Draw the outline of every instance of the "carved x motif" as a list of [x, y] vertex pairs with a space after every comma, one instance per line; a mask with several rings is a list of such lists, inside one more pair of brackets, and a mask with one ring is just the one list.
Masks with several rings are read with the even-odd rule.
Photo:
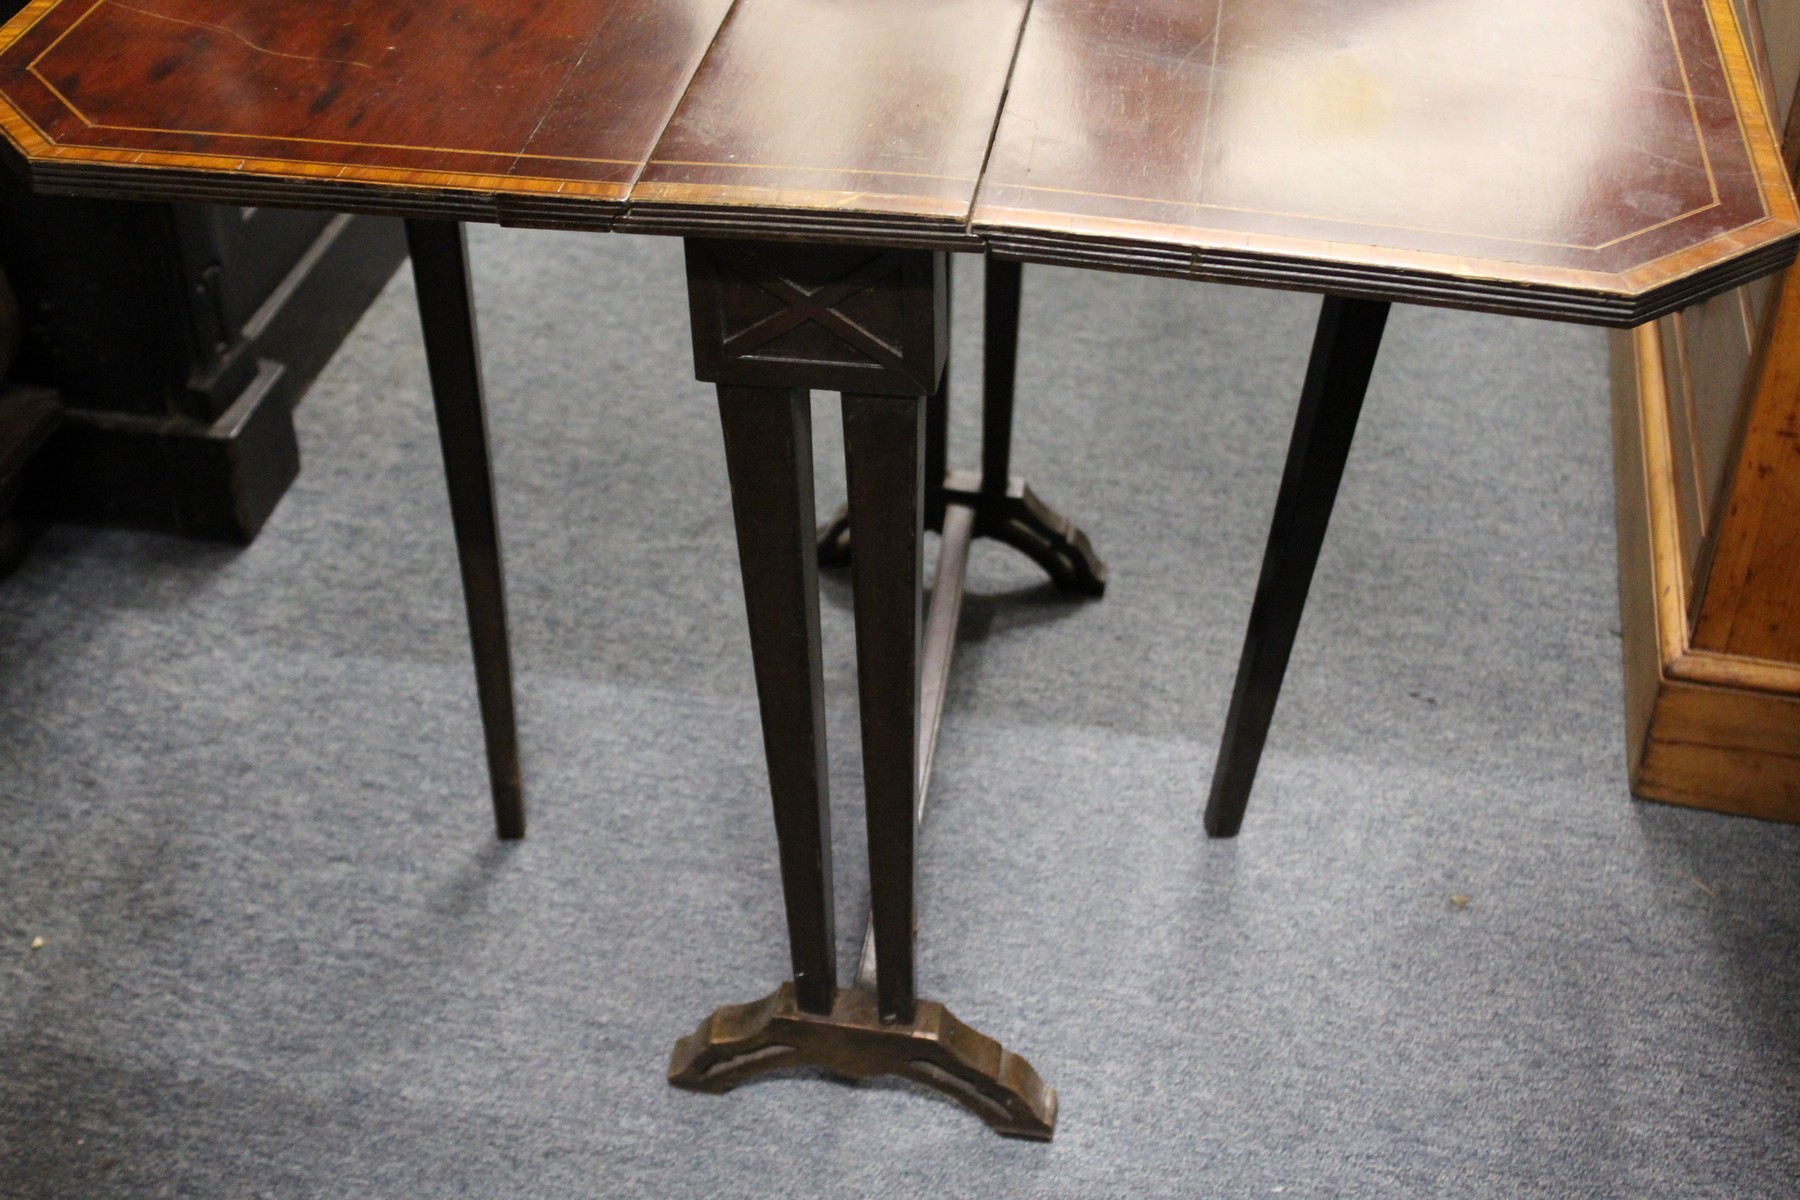
[[810, 291], [775, 272], [738, 246], [728, 248], [748, 270], [744, 278], [784, 303], [784, 308], [723, 339], [723, 349], [729, 357], [742, 357], [804, 323], [812, 322], [890, 369], [902, 369], [906, 363], [899, 348], [837, 310], [845, 300], [870, 288], [897, 267], [892, 254], [881, 254], [841, 278]]

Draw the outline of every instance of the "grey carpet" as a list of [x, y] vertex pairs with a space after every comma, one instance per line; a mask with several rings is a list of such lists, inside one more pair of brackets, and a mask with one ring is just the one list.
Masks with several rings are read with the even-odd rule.
[[[493, 841], [446, 506], [407, 275], [387, 290], [299, 410], [306, 468], [255, 546], [238, 552], [136, 533], [54, 528], [0, 594], [0, 1186], [4, 1196], [1231, 1196], [1782, 1197], [1800, 1173], [1800, 830], [1632, 802], [1625, 790], [1603, 336], [1596, 331], [1410, 308], [1396, 309], [1243, 836], [1207, 843], [1200, 812], [1317, 302], [1301, 296], [1029, 269], [1017, 463], [1046, 499], [1080, 519], [1115, 572], [1104, 602], [1065, 601], [1004, 548], [979, 545], [921, 862], [922, 989], [1030, 1059], [1063, 1097], [1053, 1145], [1004, 1142], [945, 1100], [906, 1087], [779, 1077], [719, 1098], [674, 1091], [662, 1079], [671, 1044], [717, 1004], [759, 997], [785, 974], [783, 927], [719, 436], [709, 391], [692, 381], [675, 242], [473, 230], [517, 653], [532, 836], [513, 848]], [[847, 586], [831, 579], [824, 599], [844, 956], [850, 956], [864, 892]], [[959, 262], [957, 462], [974, 464], [980, 270]], [[822, 506], [841, 493], [835, 397], [816, 397]]]

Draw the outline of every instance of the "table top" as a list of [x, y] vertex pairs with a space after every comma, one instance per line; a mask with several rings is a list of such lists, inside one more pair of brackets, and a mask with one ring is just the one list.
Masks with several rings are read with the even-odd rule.
[[967, 0], [35, 0], [0, 32], [0, 128], [39, 188], [92, 195], [321, 207], [557, 227], [976, 249], [987, 246], [1007, 256], [1628, 326], [1771, 271], [1793, 258], [1800, 224], [1731, 0]]

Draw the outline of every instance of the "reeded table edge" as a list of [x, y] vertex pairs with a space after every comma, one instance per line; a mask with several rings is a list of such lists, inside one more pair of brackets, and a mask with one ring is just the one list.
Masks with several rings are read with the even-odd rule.
[[[1537, 279], [1500, 278], [1481, 269], [1490, 262], [1371, 246], [1364, 262], [1307, 254], [1305, 242], [1261, 236], [1223, 244], [1158, 239], [1124, 221], [1104, 234], [1078, 234], [994, 219], [974, 224], [847, 209], [630, 202], [622, 185], [585, 183], [538, 191], [472, 189], [467, 177], [350, 169], [306, 175], [259, 173], [255, 159], [205, 169], [144, 164], [131, 152], [112, 162], [25, 157], [15, 145], [6, 145], [7, 158], [42, 191], [101, 198], [259, 205], [483, 222], [515, 227], [789, 241], [980, 252], [1036, 263], [1339, 295], [1616, 327], [1633, 327], [1783, 268], [1800, 252], [1800, 226], [1768, 218], [1622, 275], [1539, 267]], [[1744, 253], [1718, 261], [1719, 242], [1735, 243]]]
[[[1369, 245], [1360, 263], [1317, 254], [1320, 242], [1259, 235], [1223, 235], [1219, 242], [1149, 236], [1162, 227], [1115, 220], [1105, 234], [1077, 234], [1044, 228], [1042, 222], [1011, 224], [999, 219], [1005, 210], [988, 210], [989, 219], [972, 223], [972, 233], [1000, 257], [1039, 263], [1321, 293], [1619, 327], [1632, 327], [1766, 275], [1791, 263], [1800, 249], [1800, 225], [1768, 218], [1620, 274], [1548, 267], [1518, 269], [1503, 277], [1482, 269], [1507, 260], [1476, 259]], [[1734, 256], [1721, 259], [1722, 242]]]
[[629, 186], [620, 183], [523, 179], [515, 176], [409, 171], [352, 165], [334, 166], [252, 157], [160, 154], [150, 163], [142, 151], [66, 147], [50, 142], [0, 95], [0, 155], [38, 191], [92, 198], [253, 205], [607, 231], [624, 208]]
[[[867, 192], [794, 192], [771, 188], [729, 185], [704, 186], [641, 181], [630, 191], [625, 209], [613, 224], [616, 231], [721, 238], [745, 237], [792, 241], [854, 243], [885, 247], [963, 250], [981, 250], [985, 244], [968, 229], [966, 206], [943, 204], [936, 213], [894, 211]], [[858, 200], [876, 200], [858, 208]]]

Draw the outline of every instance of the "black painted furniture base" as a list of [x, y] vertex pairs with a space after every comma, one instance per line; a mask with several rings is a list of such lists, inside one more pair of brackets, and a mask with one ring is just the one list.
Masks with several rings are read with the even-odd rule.
[[[342, 215], [325, 219], [290, 267], [247, 232], [214, 249], [274, 280], [267, 293], [232, 286], [240, 276], [193, 248], [210, 244], [187, 228], [204, 216], [272, 238], [278, 231], [205, 206], [150, 206], [32, 196], [29, 210], [9, 224], [13, 257], [25, 253], [16, 242], [42, 243], [59, 256], [34, 270], [28, 257], [22, 284], [35, 307], [21, 369], [29, 379], [61, 390], [65, 420], [28, 471], [21, 507], [32, 519], [147, 528], [245, 544], [258, 533], [300, 469], [291, 409], [406, 256], [398, 220]], [[185, 303], [199, 328], [187, 333], [175, 318]], [[205, 285], [189, 289], [181, 281], [192, 277]], [[258, 213], [257, 221], [295, 215]]]
[[22, 559], [34, 525], [18, 516], [16, 508], [23, 482], [25, 466], [55, 430], [61, 415], [58, 398], [52, 390], [19, 385], [0, 387], [0, 580], [11, 573]]
[[289, 373], [281, 363], [262, 359], [244, 390], [216, 419], [161, 417], [75, 408], [65, 409], [62, 426], [29, 466], [24, 508], [36, 520], [136, 527], [242, 544], [253, 540], [298, 474], [301, 460], [293, 418], [295, 392]]

